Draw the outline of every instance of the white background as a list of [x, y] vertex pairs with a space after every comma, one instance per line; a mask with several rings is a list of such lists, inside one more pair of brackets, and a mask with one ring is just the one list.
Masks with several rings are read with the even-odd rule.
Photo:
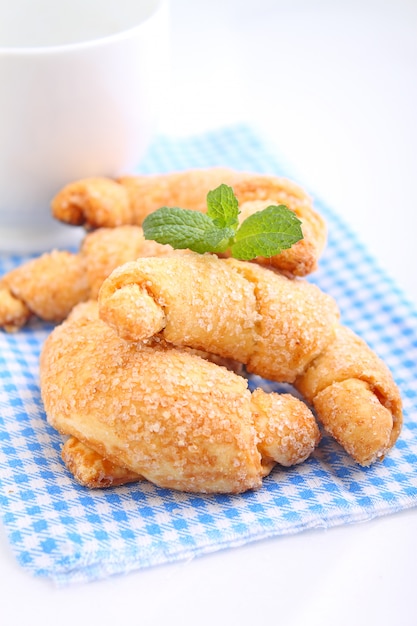
[[[346, 219], [385, 269], [417, 304], [417, 286], [414, 273], [417, 266], [415, 195], [417, 152], [417, 0], [171, 0], [172, 38], [171, 81], [167, 88], [160, 131], [185, 135], [244, 120], [265, 134], [287, 161], [295, 177], [319, 195]], [[244, 626], [259, 622], [291, 626], [387, 625], [414, 626], [417, 622], [415, 562], [417, 557], [417, 510], [358, 525], [313, 532], [261, 542], [187, 562], [152, 569], [100, 582], [57, 590], [47, 581], [34, 579], [18, 567], [0, 528], [0, 620], [3, 625], [95, 624], [190, 625], [234, 624]]]

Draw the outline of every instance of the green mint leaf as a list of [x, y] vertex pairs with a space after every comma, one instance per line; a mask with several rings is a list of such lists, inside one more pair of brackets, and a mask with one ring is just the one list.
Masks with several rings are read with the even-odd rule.
[[229, 246], [235, 231], [229, 228], [218, 228], [208, 215], [196, 211], [177, 208], [162, 207], [146, 217], [142, 225], [145, 239], [157, 241], [162, 244], [169, 244], [176, 249], [190, 249], [198, 253], [213, 252], [224, 252]]
[[263, 210], [253, 214], [243, 221], [236, 233], [231, 249], [232, 256], [242, 260], [250, 260], [259, 256], [268, 257], [274, 256], [283, 250], [289, 248], [303, 237], [300, 221], [293, 212], [283, 205], [270, 206]]
[[239, 213], [238, 202], [232, 188], [222, 183], [221, 185], [207, 194], [207, 214], [218, 228], [232, 228], [236, 230], [238, 223], [238, 217]]

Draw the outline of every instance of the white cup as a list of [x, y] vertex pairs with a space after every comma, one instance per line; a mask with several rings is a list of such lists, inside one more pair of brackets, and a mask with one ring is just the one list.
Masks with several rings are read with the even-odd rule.
[[65, 245], [72, 240], [77, 229], [59, 224], [51, 216], [50, 202], [63, 185], [80, 178], [99, 175], [115, 176], [133, 171], [144, 155], [156, 128], [160, 106], [166, 92], [168, 60], [168, 8], [165, 0], [0, 0], [0, 252], [36, 251]]

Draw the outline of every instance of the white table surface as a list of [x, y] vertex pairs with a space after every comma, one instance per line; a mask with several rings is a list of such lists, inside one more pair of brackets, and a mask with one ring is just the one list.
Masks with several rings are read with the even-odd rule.
[[[348, 221], [383, 267], [417, 305], [416, 201], [414, 187], [417, 176], [417, 0], [171, 0], [172, 32], [172, 74], [160, 130], [172, 134], [188, 134], [242, 121], [258, 127], [286, 158], [295, 178], [313, 190]], [[17, 565], [1, 526], [0, 531], [0, 621], [3, 626], [93, 624], [189, 625], [236, 624], [242, 626], [264, 621], [285, 626], [417, 625], [417, 603], [415, 591], [417, 546], [417, 509], [366, 523], [268, 540], [186, 562], [150, 569], [95, 583], [58, 589], [47, 581], [33, 578]]]

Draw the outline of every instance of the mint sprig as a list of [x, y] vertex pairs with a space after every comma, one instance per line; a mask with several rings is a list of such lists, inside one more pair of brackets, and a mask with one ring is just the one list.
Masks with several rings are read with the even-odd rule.
[[269, 257], [279, 254], [282, 250], [287, 249], [303, 238], [301, 222], [292, 211], [283, 205], [272, 205], [251, 215], [239, 225], [238, 216], [240, 212], [237, 199], [231, 187], [223, 184], [207, 194], [207, 213], [202, 213], [187, 209], [163, 207], [148, 215], [143, 223], [143, 228], [145, 239], [157, 241], [162, 244], [168, 244], [177, 249], [189, 249], [199, 253], [211, 252], [222, 253], [230, 250], [232, 257], [244, 260], [250, 260], [260, 256]]

